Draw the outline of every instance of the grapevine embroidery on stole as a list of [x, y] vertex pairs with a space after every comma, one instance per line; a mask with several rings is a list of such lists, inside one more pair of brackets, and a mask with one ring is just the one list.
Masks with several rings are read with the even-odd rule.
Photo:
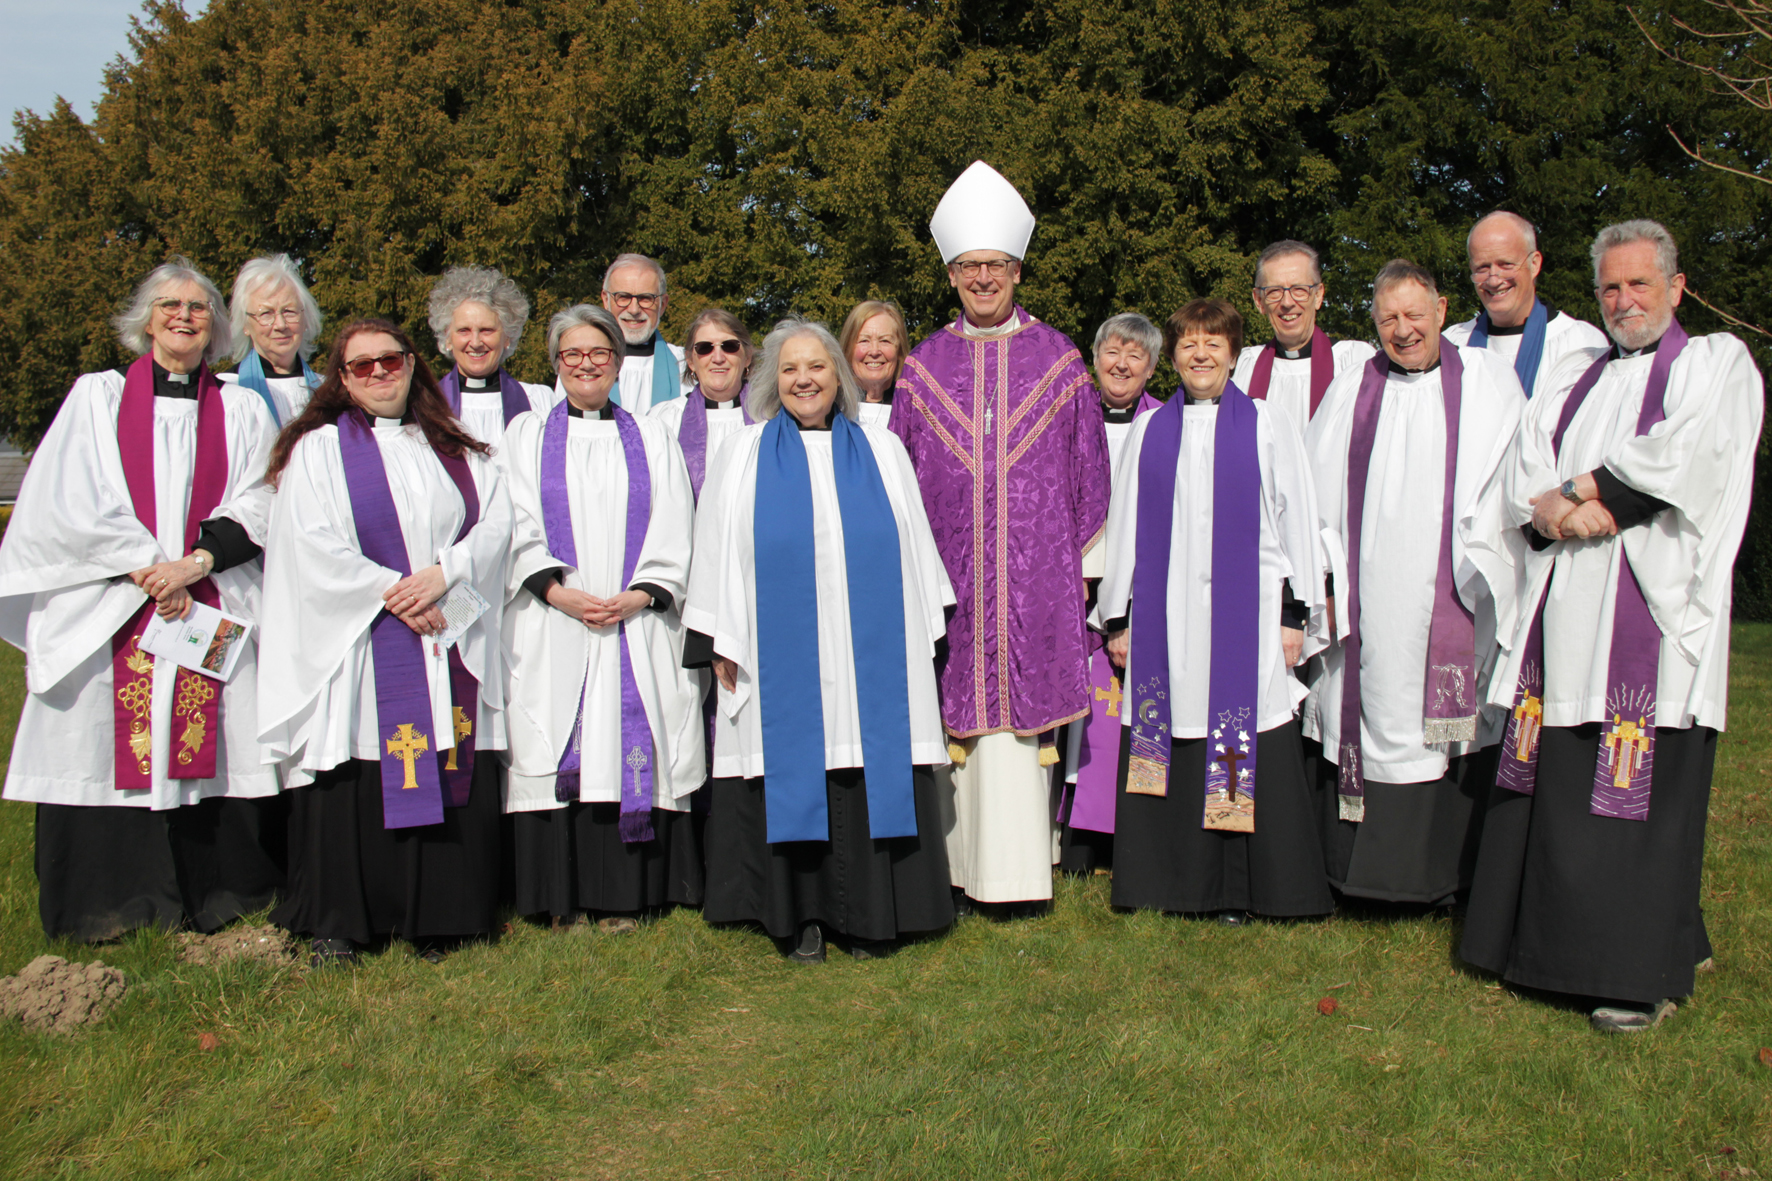
[[119, 703], [133, 715], [130, 725], [128, 742], [131, 753], [137, 759], [140, 773], [150, 775], [152, 746], [150, 716], [152, 705], [152, 684], [153, 660], [139, 649], [140, 634], [131, 637], [125, 665], [134, 676], [115, 691]]

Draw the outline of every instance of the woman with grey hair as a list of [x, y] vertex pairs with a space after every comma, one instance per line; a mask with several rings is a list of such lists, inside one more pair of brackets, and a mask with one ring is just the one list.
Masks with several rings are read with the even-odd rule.
[[256, 257], [241, 267], [233, 286], [230, 321], [237, 372], [220, 376], [222, 380], [241, 384], [261, 397], [278, 426], [299, 414], [323, 379], [308, 366], [323, 319], [317, 303], [307, 288], [293, 260], [286, 253]]
[[932, 663], [954, 595], [935, 545], [910, 459], [896, 436], [882, 426], [854, 422], [859, 390], [835, 339], [822, 324], [790, 318], [766, 337], [752, 392], [752, 412], [760, 421], [733, 434], [714, 456], [697, 517], [695, 555], [685, 613], [685, 664], [713, 666], [720, 686], [706, 834], [708, 887], [703, 915], [711, 922], [757, 922], [800, 963], [823, 960], [825, 928], [848, 941], [855, 958], [868, 958], [904, 933], [945, 928], [955, 917], [932, 769], [948, 761]]
[[566, 925], [589, 911], [608, 932], [633, 931], [643, 913], [702, 900], [703, 875], [693, 796], [705, 779], [703, 724], [695, 681], [682, 664], [683, 632], [679, 614], [688, 575], [694, 506], [682, 455], [661, 421], [622, 410], [610, 397], [623, 363], [623, 336], [612, 313], [583, 303], [553, 316], [547, 339], [566, 398], [545, 414], [521, 414], [510, 425], [503, 450], [517, 515], [504, 627], [508, 681], [510, 762], [505, 805], [513, 820], [516, 909]]
[[527, 410], [546, 415], [558, 399], [551, 386], [519, 382], [502, 367], [517, 348], [530, 313], [530, 302], [514, 282], [494, 268], [460, 266], [447, 269], [432, 289], [429, 300], [429, 322], [440, 352], [455, 363], [438, 384], [457, 416], [474, 436], [497, 448], [513, 418]]
[[115, 322], [123, 346], [142, 355], [125, 370], [85, 374], [77, 380], [34, 455], [0, 551], [0, 636], [27, 653], [27, 692], [5, 785], [4, 798], [35, 803], [40, 915], [47, 935], [97, 941], [143, 926], [192, 924], [206, 933], [269, 903], [283, 884], [281, 788], [257, 741], [256, 633], [237, 638], [238, 655], [227, 678], [192, 670], [142, 647], [150, 631], [183, 619], [214, 633], [219, 613], [252, 624], [261, 576], [258, 556], [270, 502], [262, 477], [275, 432], [264, 403], [248, 389], [220, 384], [208, 368], [229, 346], [225, 307], [215, 286], [181, 257], [150, 272]]

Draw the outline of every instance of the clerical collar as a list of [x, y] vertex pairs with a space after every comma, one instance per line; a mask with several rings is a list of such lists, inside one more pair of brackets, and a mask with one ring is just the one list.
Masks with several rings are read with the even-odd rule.
[[1629, 359], [1653, 354], [1658, 351], [1661, 338], [1660, 338], [1641, 349], [1632, 351], [1625, 351], [1620, 344], [1614, 343], [1612, 353], [1612, 359]]
[[[829, 431], [835, 415], [837, 411], [834, 404], [821, 425], [810, 427], [803, 425], [797, 418], [790, 414], [787, 415], [800, 432], [817, 431]], [[784, 409], [782, 413], [787, 413]]]
[[717, 401], [702, 393], [701, 397], [706, 409], [710, 411], [719, 411], [740, 408], [740, 401], [737, 397], [724, 401]]
[[1019, 315], [1012, 309], [1010, 316], [1002, 324], [992, 327], [981, 327], [974, 324], [962, 313], [962, 330], [966, 336], [987, 337], [1005, 336], [1020, 328]]
[[1217, 405], [1222, 398], [1222, 390], [1220, 395], [1212, 398], [1196, 398], [1191, 395], [1184, 395], [1185, 399], [1184, 406], [1208, 406]]
[[1290, 360], [1305, 360], [1310, 358], [1312, 354], [1312, 341], [1308, 338], [1303, 346], [1296, 350], [1286, 349], [1275, 343], [1275, 353], [1278, 358]]
[[298, 359], [298, 368], [292, 371], [286, 371], [275, 367], [263, 354], [258, 354], [261, 367], [266, 377], [276, 379], [288, 378], [301, 376]]
[[586, 412], [568, 403], [567, 412], [569, 417], [584, 419], [591, 418], [597, 421], [612, 421], [614, 417], [612, 406], [608, 403], [595, 412]]
[[473, 392], [482, 392], [492, 389], [500, 388], [499, 373], [495, 370], [492, 375], [485, 377], [474, 377], [460, 372], [461, 387], [464, 391]]
[[1395, 375], [1419, 375], [1433, 372], [1441, 365], [1440, 357], [1436, 355], [1432, 363], [1420, 369], [1408, 369], [1387, 356], [1388, 373]]
[[195, 373], [174, 374], [164, 368], [156, 361], [151, 361], [153, 373], [155, 396], [180, 399], [195, 400], [198, 396], [198, 383], [193, 380]]
[[[1495, 324], [1491, 318], [1487, 329], [1489, 337], [1519, 335], [1523, 334], [1527, 325], [1526, 321], [1514, 326], [1500, 326]], [[1546, 301], [1542, 301], [1545, 305], [1547, 322], [1561, 313]]]
[[1105, 422], [1112, 424], [1124, 424], [1134, 422], [1139, 406], [1139, 399], [1135, 399], [1132, 403], [1123, 408], [1114, 408], [1103, 401], [1102, 406]]

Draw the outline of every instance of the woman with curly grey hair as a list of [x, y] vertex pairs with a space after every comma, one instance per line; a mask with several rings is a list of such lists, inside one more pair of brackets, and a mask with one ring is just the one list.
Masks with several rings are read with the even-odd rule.
[[826, 930], [847, 942], [855, 958], [870, 958], [904, 933], [945, 928], [955, 917], [932, 768], [947, 761], [932, 659], [954, 597], [935, 544], [908, 454], [886, 428], [854, 421], [860, 392], [836, 340], [824, 325], [790, 318], [767, 336], [753, 383], [751, 411], [760, 421], [729, 436], [711, 463], [696, 523], [695, 554], [684, 613], [686, 665], [713, 667], [720, 685], [707, 828], [707, 890], [703, 915], [711, 922], [758, 922], [800, 963], [824, 959]]
[[35, 453], [0, 551], [0, 637], [26, 651], [28, 689], [5, 785], [4, 798], [35, 803], [40, 914], [46, 934], [97, 942], [140, 926], [192, 924], [206, 933], [269, 903], [283, 884], [281, 844], [284, 815], [276, 770], [264, 764], [257, 738], [256, 633], [238, 640], [239, 655], [228, 680], [198, 674], [141, 648], [150, 622], [226, 616], [253, 623], [270, 498], [261, 479], [275, 434], [267, 407], [250, 389], [218, 383], [209, 365], [229, 349], [226, 309], [214, 284], [180, 257], [151, 271], [114, 322], [124, 347], [142, 355], [123, 371], [88, 373], [77, 380]]
[[528, 299], [513, 281], [494, 268], [462, 266], [447, 269], [433, 288], [429, 300], [429, 320], [439, 351], [455, 365], [438, 382], [447, 401], [471, 434], [495, 447], [502, 441], [506, 427], [518, 414], [530, 410], [543, 415], [558, 401], [553, 387], [519, 382], [502, 367], [517, 348], [531, 311]]
[[323, 321], [317, 302], [307, 288], [294, 261], [286, 253], [253, 258], [241, 268], [233, 285], [230, 322], [237, 372], [220, 376], [223, 381], [236, 382], [258, 394], [279, 426], [299, 414], [323, 379], [307, 364]]

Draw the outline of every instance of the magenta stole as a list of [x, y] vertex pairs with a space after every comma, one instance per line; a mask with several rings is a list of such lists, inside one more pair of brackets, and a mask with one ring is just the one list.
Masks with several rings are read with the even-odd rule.
[[[383, 607], [371, 625], [385, 828], [392, 829], [441, 823], [445, 806], [458, 807], [468, 803], [474, 760], [474, 720], [468, 711], [478, 709], [479, 684], [462, 662], [457, 648], [450, 649], [449, 664], [455, 744], [446, 750], [432, 739], [431, 705], [422, 645], [437, 641], [421, 637]], [[408, 577], [412, 571], [380, 451], [365, 413], [353, 407], [337, 419], [342, 464], [360, 550], [368, 559]], [[478, 494], [465, 458], [435, 454], [463, 499], [465, 512], [457, 543], [474, 527], [479, 517]]]
[[[155, 605], [151, 598], [112, 637], [115, 786], [119, 790], [143, 790], [151, 788], [151, 722], [154, 658], [140, 651], [139, 640]], [[127, 369], [118, 415], [117, 436], [127, 488], [135, 515], [152, 536], [157, 532], [157, 514], [153, 444], [155, 403], [152, 358], [143, 355]], [[174, 692], [173, 725], [184, 725], [170, 751], [168, 777], [176, 779], [209, 779], [217, 775], [217, 746], [220, 717], [220, 686], [202, 675], [178, 667]], [[184, 553], [195, 545], [201, 524], [220, 503], [229, 469], [222, 388], [204, 364], [193, 375], [198, 391], [197, 447], [184, 534]], [[187, 588], [192, 598], [211, 607], [219, 607], [219, 595], [211, 578], [206, 577]]]
[[[1309, 414], [1313, 419], [1335, 374], [1333, 343], [1319, 326], [1314, 329], [1311, 337]], [[1270, 341], [1259, 353], [1250, 376], [1249, 397], [1257, 401], [1266, 399], [1271, 381], [1273, 367], [1276, 357], [1276, 345]], [[1308, 423], [1300, 424], [1301, 432]]]

